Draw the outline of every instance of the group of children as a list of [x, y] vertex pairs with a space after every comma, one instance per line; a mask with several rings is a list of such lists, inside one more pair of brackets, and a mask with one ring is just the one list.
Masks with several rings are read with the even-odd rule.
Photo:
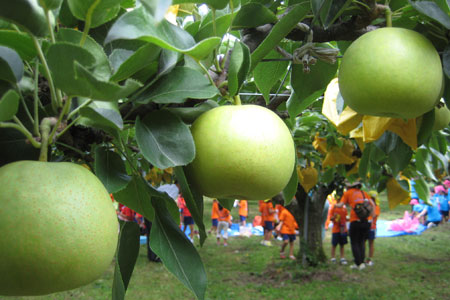
[[[327, 199], [329, 203], [328, 217], [325, 225], [327, 229], [331, 221], [332, 229], [332, 236], [331, 241], [332, 245], [331, 250], [331, 263], [337, 263], [336, 256], [336, 249], [339, 244], [340, 264], [345, 265], [348, 263], [345, 257], [345, 246], [348, 242], [348, 227], [347, 222], [351, 221], [348, 217], [348, 211], [346, 205], [335, 205], [343, 199], [341, 198], [338, 202], [333, 195], [329, 195]], [[368, 194], [375, 205], [374, 214], [368, 217], [368, 221], [370, 228], [368, 235], [364, 237], [363, 243], [368, 243], [368, 255], [364, 262], [364, 265], [372, 266], [375, 247], [374, 248], [374, 243], [376, 236], [377, 219], [380, 214], [379, 202], [376, 191], [370, 191]], [[362, 249], [365, 253], [365, 245]], [[365, 254], [362, 255], [365, 259]]]
[[416, 192], [414, 187], [415, 185], [414, 180], [411, 184], [411, 199], [410, 203], [412, 210], [412, 216], [419, 218], [420, 223], [424, 224], [428, 227], [436, 226], [449, 220], [450, 194], [449, 192], [450, 188], [450, 180], [446, 179], [443, 184], [430, 188], [430, 196], [429, 205], [425, 204], [423, 200], [421, 200]]
[[[291, 259], [295, 260], [294, 252], [294, 242], [296, 238], [296, 230], [298, 226], [292, 214], [286, 209], [282, 205], [278, 204], [274, 207], [270, 199], [259, 201], [259, 207], [261, 224], [264, 229], [264, 237], [260, 244], [267, 246], [271, 246], [271, 240], [273, 236], [273, 230], [283, 241], [280, 253], [280, 257], [283, 258], [289, 257]], [[223, 245], [227, 247], [228, 233], [228, 229], [231, 224], [231, 215], [229, 210], [221, 206], [219, 202], [215, 199], [213, 199], [211, 216], [212, 224], [211, 230], [207, 233], [212, 233], [216, 235], [218, 245], [222, 244], [219, 240], [223, 239]], [[237, 200], [234, 206], [239, 208], [239, 224], [241, 228], [245, 228], [248, 215], [248, 204], [246, 200]], [[285, 250], [288, 244], [289, 246], [289, 253], [287, 257], [285, 254]]]

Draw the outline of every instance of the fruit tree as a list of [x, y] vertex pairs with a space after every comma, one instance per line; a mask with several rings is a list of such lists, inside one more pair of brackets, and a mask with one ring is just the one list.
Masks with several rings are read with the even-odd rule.
[[[302, 0], [277, 1], [263, 0], [0, 0], [0, 181], [3, 193], [0, 197], [0, 226], [2, 234], [0, 257], [6, 257], [9, 264], [0, 266], [0, 277], [12, 279], [0, 283], [0, 295], [37, 295], [75, 288], [96, 279], [110, 262], [116, 249], [113, 299], [124, 299], [139, 247], [139, 230], [136, 224], [112, 220], [107, 193], [152, 221], [151, 247], [168, 269], [199, 299], [204, 299], [207, 282], [204, 268], [197, 250], [179, 229], [179, 209], [170, 197], [156, 189], [161, 182], [177, 180], [199, 230], [201, 245], [207, 237], [203, 220], [203, 195], [217, 197], [225, 205], [234, 197], [261, 200], [279, 195], [295, 214], [307, 243], [301, 243], [302, 253], [309, 253], [305, 260], [313, 264], [324, 259], [320, 235], [320, 217], [327, 195], [341, 187], [344, 179], [358, 179], [377, 191], [387, 190], [391, 207], [406, 201], [408, 188], [405, 179], [415, 179], [417, 191], [423, 200], [428, 198], [427, 181], [439, 181], [448, 174], [450, 79], [450, 7], [448, 1]], [[51, 249], [35, 251], [36, 259], [24, 260], [28, 254], [16, 236], [26, 238], [25, 242]], [[83, 217], [97, 211], [102, 217], [103, 231], [93, 232], [93, 224]], [[81, 234], [66, 238], [58, 220]], [[93, 252], [102, 256], [85, 269], [71, 265], [83, 266]], [[55, 216], [54, 221], [36, 218], [43, 210]], [[13, 215], [26, 221], [25, 226], [16, 226], [9, 214]], [[78, 251], [67, 259], [63, 250], [74, 247]], [[86, 203], [88, 212], [80, 208], [80, 203]], [[55, 281], [64, 272], [72, 274]]]

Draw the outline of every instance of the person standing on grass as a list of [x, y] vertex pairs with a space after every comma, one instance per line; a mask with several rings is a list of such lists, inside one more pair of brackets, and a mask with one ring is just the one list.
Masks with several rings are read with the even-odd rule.
[[218, 224], [219, 210], [219, 205], [218, 200], [214, 198], [212, 204], [212, 210], [211, 214], [212, 226], [211, 228], [208, 232], [209, 234], [213, 233], [215, 236], [217, 233]]
[[240, 200], [238, 205], [239, 207], [239, 208], [240, 226], [245, 227], [246, 225], [246, 221], [248, 214], [248, 204], [246, 200]]
[[336, 250], [338, 244], [340, 248], [340, 264], [345, 265], [347, 264], [347, 260], [345, 258], [345, 252], [344, 247], [348, 242], [347, 235], [348, 237], [347, 222], [347, 208], [345, 205], [341, 206], [336, 206], [336, 203], [331, 206], [329, 211], [330, 219], [333, 225], [332, 228], [332, 237], [331, 244], [332, 242], [331, 253], [331, 262], [336, 263], [335, 254]]
[[355, 206], [359, 203], [363, 203], [367, 199], [372, 207], [373, 208], [371, 214], [373, 218], [374, 214], [374, 204], [367, 193], [361, 190], [362, 185], [359, 181], [352, 183], [346, 183], [346, 187], [347, 189], [342, 196], [340, 201], [334, 206], [341, 207], [346, 204], [351, 208], [350, 217], [350, 226], [349, 233], [352, 252], [354, 259], [354, 264], [350, 266], [353, 269], [357, 269], [362, 270], [366, 267], [364, 262], [365, 260], [365, 243], [369, 235], [371, 225], [367, 219], [360, 219], [354, 210]]
[[272, 238], [272, 232], [274, 228], [275, 214], [275, 210], [271, 201], [271, 199], [268, 199], [263, 201], [263, 202], [260, 206], [261, 216], [264, 221], [263, 225], [264, 229], [264, 238], [262, 242], [262, 245], [268, 246], [272, 246], [271, 240]]
[[283, 243], [280, 250], [280, 258], [286, 258], [284, 250], [289, 243], [289, 258], [292, 260], [296, 260], [296, 257], [294, 255], [294, 242], [296, 239], [295, 231], [298, 226], [296, 221], [293, 215], [287, 209], [280, 205], [279, 206], [280, 211], [279, 214], [279, 223], [276, 228], [276, 232], [277, 231], [281, 233], [283, 239]]
[[218, 205], [219, 209], [218, 224], [217, 236], [216, 234], [217, 240], [217, 245], [220, 245], [220, 238], [222, 237], [224, 241], [223, 244], [224, 246], [228, 246], [227, 240], [228, 238], [228, 229], [231, 224], [231, 215], [229, 210], [225, 208], [220, 204]]
[[193, 244], [194, 240], [194, 233], [195, 235], [194, 228], [194, 221], [192, 216], [189, 210], [186, 205], [186, 203], [183, 197], [182, 197], [180, 193], [178, 197], [180, 204], [181, 202], [181, 213], [183, 217], [183, 233], [185, 233], [187, 228], [188, 226], [190, 230], [189, 234], [190, 238], [190, 240]]
[[369, 245], [368, 256], [366, 262], [367, 267], [368, 266], [373, 266], [374, 246], [374, 244], [376, 237], [377, 220], [380, 214], [380, 210], [379, 201], [377, 196], [378, 196], [376, 191], [370, 191], [369, 193], [375, 205], [375, 209], [373, 218], [369, 218], [371, 219], [371, 226], [368, 238], [368, 247]]

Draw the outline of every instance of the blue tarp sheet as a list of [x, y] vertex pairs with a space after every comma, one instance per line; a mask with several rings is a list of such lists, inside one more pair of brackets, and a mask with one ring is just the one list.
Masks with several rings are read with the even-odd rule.
[[377, 220], [377, 228], [376, 237], [392, 237], [404, 235], [419, 235], [428, 228], [425, 225], [419, 224], [416, 230], [412, 232], [400, 231], [395, 231], [389, 230], [389, 226], [392, 221], [381, 220]]

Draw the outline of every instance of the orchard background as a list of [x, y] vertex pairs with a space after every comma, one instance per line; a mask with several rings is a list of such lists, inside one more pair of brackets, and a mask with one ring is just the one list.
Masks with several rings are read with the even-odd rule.
[[[177, 180], [199, 230], [201, 245], [206, 239], [203, 197], [185, 175], [184, 168], [195, 158], [195, 146], [189, 127], [202, 113], [221, 105], [257, 104], [268, 108], [280, 116], [291, 131], [296, 147], [296, 167], [288, 184], [279, 196], [294, 214], [304, 235], [299, 243], [303, 265], [317, 266], [326, 260], [321, 237], [321, 217], [326, 197], [333, 191], [342, 192], [344, 180], [362, 180], [366, 186], [387, 193], [390, 208], [409, 200], [407, 179], [415, 179], [417, 192], [422, 199], [428, 200], [428, 184], [440, 182], [448, 173], [448, 121], [441, 127], [433, 109], [416, 119], [380, 119], [348, 113], [335, 81], [342, 57], [350, 44], [364, 33], [388, 26], [408, 28], [428, 38], [440, 55], [443, 74], [442, 99], [449, 104], [450, 52], [449, 48], [450, 10], [448, 1], [328, 1], [248, 1], [68, 0], [0, 1], [0, 166], [20, 160], [66, 161], [84, 165], [92, 170], [117, 200], [153, 221], [151, 237], [152, 248], [161, 258], [166, 268], [200, 299], [204, 299], [207, 282], [206, 272], [197, 250], [179, 230], [178, 208], [171, 198], [155, 189], [162, 183]], [[113, 298], [123, 300], [139, 250], [138, 227], [130, 223], [122, 226], [113, 279]], [[228, 208], [234, 199], [219, 199]], [[404, 109], [413, 111], [414, 103]]]

